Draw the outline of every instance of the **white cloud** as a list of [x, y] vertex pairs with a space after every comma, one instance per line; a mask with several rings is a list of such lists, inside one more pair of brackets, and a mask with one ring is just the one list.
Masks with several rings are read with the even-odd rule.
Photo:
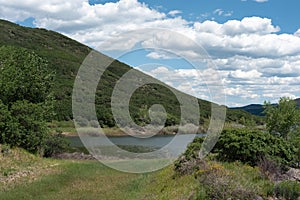
[[248, 79], [258, 78], [261, 77], [262, 73], [258, 72], [257, 70], [245, 71], [239, 70], [235, 70], [237, 71], [232, 71], [230, 74], [231, 76], [235, 78]]
[[170, 55], [169, 55], [164, 52], [160, 52], [155, 51], [151, 52], [148, 54], [147, 53], [147, 57], [154, 59], [171, 59], [175, 57]]
[[225, 15], [223, 16], [228, 17], [232, 16], [233, 12], [234, 11], [230, 11], [223, 14]]
[[298, 29], [294, 34], [295, 36], [300, 37], [300, 29]]
[[259, 3], [268, 2], [268, 0], [252, 0]]
[[222, 27], [223, 31], [226, 35], [248, 34], [260, 34], [262, 35], [277, 32], [281, 29], [278, 27], [274, 27], [271, 20], [267, 18], [253, 17], [246, 17], [241, 20], [242, 21], [234, 20], [230, 20], [225, 23]]
[[232, 15], [233, 13], [233, 11], [226, 11], [226, 12], [222, 9], [219, 8], [215, 10], [214, 9], [213, 14], [220, 16], [223, 16], [228, 17]]
[[214, 10], [213, 13], [219, 15], [220, 16], [225, 12], [223, 10], [219, 8], [219, 9]]
[[168, 15], [173, 16], [173, 17], [177, 15], [182, 13], [182, 11], [178, 10], [173, 10], [169, 12], [168, 11]]

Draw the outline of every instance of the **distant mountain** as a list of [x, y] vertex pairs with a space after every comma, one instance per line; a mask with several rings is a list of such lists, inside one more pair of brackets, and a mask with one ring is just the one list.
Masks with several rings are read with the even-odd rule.
[[259, 104], [249, 104], [251, 105], [247, 105], [242, 107], [234, 107], [230, 109], [234, 109], [243, 110], [250, 113], [254, 115], [261, 116], [265, 115], [263, 113], [264, 110], [263, 105]]
[[[48, 61], [48, 66], [50, 70], [54, 71], [56, 75], [55, 84], [53, 89], [56, 101], [55, 110], [57, 114], [55, 120], [69, 120], [73, 118], [71, 100], [73, 85], [78, 70], [83, 61], [92, 49], [78, 42], [58, 33], [44, 29], [23, 27], [13, 23], [4, 20], [0, 20], [0, 46], [6, 45], [25, 48], [33, 51], [43, 58]], [[160, 104], [164, 106], [167, 112], [167, 125], [172, 125], [177, 124], [180, 120], [180, 105], [174, 94], [168, 88], [164, 87], [162, 82], [162, 85], [158, 84], [149, 84], [137, 89], [130, 101], [130, 113], [135, 122], [141, 124], [149, 122], [148, 112], [145, 112], [154, 104]], [[97, 88], [95, 101], [97, 116], [102, 126], [115, 126], [114, 120], [111, 109], [111, 98], [113, 89], [117, 82], [124, 74], [130, 70], [134, 70], [132, 67], [99, 53], [102, 60], [111, 60], [112, 64], [107, 69], [102, 76]], [[242, 116], [245, 119], [253, 119], [253, 116], [243, 110], [227, 109], [227, 121], [239, 121]], [[209, 121], [211, 109], [211, 102], [199, 99], [198, 101], [201, 113], [200, 117], [202, 122]], [[155, 79], [139, 71], [135, 70], [138, 75], [139, 79]], [[177, 91], [188, 98], [192, 96]], [[259, 122], [260, 118], [255, 118], [255, 121]]]
[[296, 103], [298, 108], [299, 106], [300, 108], [300, 98], [298, 98], [294, 100]]
[[[261, 104], [249, 104], [251, 105], [247, 105], [242, 107], [234, 107], [230, 109], [236, 110], [235, 109], [239, 110], [243, 110], [250, 113], [254, 115], [260, 116], [264, 116], [263, 112], [264, 110], [263, 105]], [[297, 107], [300, 107], [300, 98], [296, 98], [298, 99], [294, 99], [294, 100], [296, 103]], [[278, 105], [276, 104], [271, 104], [274, 105]]]

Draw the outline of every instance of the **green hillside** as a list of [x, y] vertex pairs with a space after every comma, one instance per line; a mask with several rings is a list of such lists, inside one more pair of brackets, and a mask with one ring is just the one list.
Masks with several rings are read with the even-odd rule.
[[[33, 51], [41, 57], [48, 61], [48, 66], [51, 71], [55, 72], [55, 78], [54, 93], [56, 101], [55, 107], [56, 119], [60, 121], [72, 119], [72, 109], [71, 100], [73, 85], [77, 72], [85, 57], [90, 53], [92, 49], [80, 43], [58, 33], [43, 29], [23, 27], [7, 21], [0, 20], [0, 46], [6, 45], [26, 48]], [[130, 107], [130, 114], [139, 125], [147, 124], [150, 119], [146, 111], [154, 104], [162, 104], [168, 113], [166, 125], [176, 125], [180, 120], [180, 105], [174, 94], [166, 87], [156, 84], [148, 84], [138, 89], [131, 98]], [[111, 97], [113, 88], [122, 75], [133, 68], [116, 60], [115, 59], [105, 72], [100, 81], [98, 87], [96, 94], [96, 107], [98, 120], [102, 126], [113, 127], [115, 124], [110, 107]], [[261, 123], [261, 118], [255, 117], [246, 112], [238, 110], [232, 110], [228, 109], [228, 116], [227, 120], [236, 122], [243, 118], [247, 120], [253, 120], [257, 123]], [[199, 100], [201, 115], [200, 123], [204, 123], [209, 118], [211, 107], [209, 101]], [[152, 78], [141, 72], [137, 72], [142, 80]], [[105, 60], [110, 58], [101, 54]]]

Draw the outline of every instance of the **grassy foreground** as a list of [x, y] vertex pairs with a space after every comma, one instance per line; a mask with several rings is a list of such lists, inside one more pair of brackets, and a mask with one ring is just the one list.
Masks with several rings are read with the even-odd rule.
[[96, 199], [121, 200], [133, 200], [137, 199], [150, 200], [160, 199], [161, 200], [208, 199], [211, 192], [226, 196], [228, 192], [249, 193], [254, 193], [259, 195], [264, 198], [268, 198], [268, 192], [273, 185], [270, 181], [262, 177], [257, 167], [250, 167], [239, 162], [227, 163], [213, 161], [209, 161], [206, 168], [200, 169], [191, 175], [180, 175], [175, 173], [173, 166], [169, 166], [156, 172], [141, 174], [126, 173], [117, 171], [106, 166], [97, 161], [91, 160], [62, 160], [41, 158], [28, 153], [21, 149], [10, 149], [8, 153], [3, 152], [4, 147], [0, 145], [1, 152], [0, 155], [0, 200], [13, 200], [17, 199], [28, 200], [92, 200]]
[[145, 174], [133, 174], [121, 172], [111, 169], [96, 161], [86, 161], [64, 160], [45, 159], [39, 158], [19, 149], [12, 149], [9, 155], [1, 155], [0, 172], [0, 200], [13, 200], [17, 199], [28, 200], [73, 200], [86, 199], [90, 200], [97, 199], [121, 200], [128, 199], [187, 199], [197, 186], [197, 181], [191, 176], [178, 177], [174, 178], [174, 172], [172, 166], [166, 168], [159, 171]]

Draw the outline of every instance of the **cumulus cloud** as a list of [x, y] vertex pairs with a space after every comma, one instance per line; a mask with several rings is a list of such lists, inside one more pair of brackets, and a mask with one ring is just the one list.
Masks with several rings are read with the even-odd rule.
[[219, 15], [220, 16], [225, 12], [223, 10], [219, 8], [219, 9], [214, 10], [213, 13]]
[[233, 71], [229, 74], [233, 77], [236, 78], [245, 79], [249, 79], [258, 78], [263, 74], [257, 71], [258, 70], [245, 71], [239, 70], [235, 70], [237, 71]]
[[[88, 0], [49, 0], [45, 1], [35, 0], [25, 0], [21, 1], [15, 0], [0, 0], [0, 18], [16, 21], [22, 21], [30, 17], [34, 18], [34, 24], [39, 27], [55, 30], [92, 47], [98, 47], [98, 50], [129, 50], [138, 44], [142, 47], [149, 48], [167, 49], [171, 52], [176, 52], [176, 56], [182, 56], [191, 60], [199, 59], [199, 45], [208, 52], [212, 60], [217, 66], [218, 70], [208, 67], [201, 71], [201, 78], [193, 69], [172, 69], [160, 67], [155, 71], [146, 72], [173, 86], [199, 97], [208, 97], [203, 88], [206, 83], [216, 86], [226, 84], [228, 96], [237, 96], [235, 104], [246, 102], [260, 102], [265, 98], [278, 98], [275, 94], [300, 96], [300, 91], [298, 87], [300, 83], [300, 29], [293, 34], [280, 33], [280, 26], [273, 24], [271, 19], [253, 16], [244, 18], [240, 20], [231, 20], [221, 23], [212, 20], [198, 21], [189, 21], [180, 17], [181, 11], [173, 10], [167, 13], [162, 12], [136, 0], [122, 0], [100, 4], [90, 5]], [[153, 59], [174, 59], [174, 55], [157, 51], [148, 52], [147, 57]], [[217, 8], [214, 12], [215, 15], [229, 16], [233, 13]], [[182, 80], [185, 78], [190, 80], [190, 90]], [[254, 0], [258, 2], [265, 2], [268, 0]], [[204, 81], [203, 77], [209, 79]], [[238, 102], [240, 96], [242, 100]]]
[[294, 34], [295, 36], [300, 37], [300, 29], [298, 29]]
[[268, 0], [252, 0], [259, 3], [268, 2]]
[[226, 12], [222, 9], [219, 8], [215, 10], [214, 9], [213, 14], [220, 16], [228, 17], [232, 15], [233, 13], [233, 11], [226, 11]]
[[168, 11], [168, 15], [173, 16], [175, 16], [182, 13], [182, 11], [178, 10], [173, 10], [169, 12]]

